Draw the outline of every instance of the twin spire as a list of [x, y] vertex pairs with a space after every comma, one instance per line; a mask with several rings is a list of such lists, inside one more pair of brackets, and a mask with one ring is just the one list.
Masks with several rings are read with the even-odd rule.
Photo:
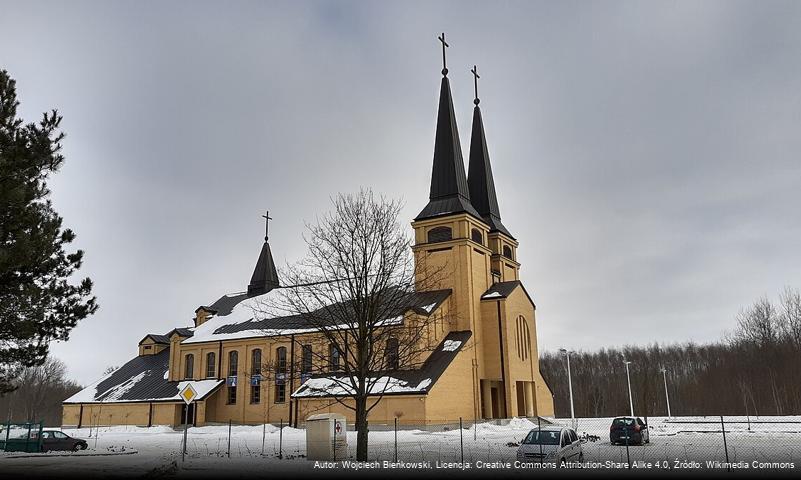
[[477, 81], [479, 77], [475, 65], [471, 71], [474, 75], [475, 97], [469, 160], [469, 176], [465, 175], [464, 165], [450, 88], [445, 61], [445, 49], [448, 45], [443, 35], [438, 39], [442, 42], [443, 54], [443, 65], [433, 164], [429, 202], [414, 220], [420, 220], [459, 213], [467, 213], [489, 224], [491, 232], [498, 231], [514, 239], [501, 221], [480, 108], [477, 90]]

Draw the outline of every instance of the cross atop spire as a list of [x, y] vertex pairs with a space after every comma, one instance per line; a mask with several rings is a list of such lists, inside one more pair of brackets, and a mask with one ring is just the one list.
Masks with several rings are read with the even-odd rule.
[[263, 217], [261, 218], [265, 218], [266, 222], [265, 229], [265, 241], [269, 240], [268, 239], [269, 231], [269, 221], [273, 219], [269, 216], [269, 211], [266, 211], [266, 214], [261, 216]]
[[474, 65], [473, 69], [470, 71], [473, 73], [474, 79], [474, 89], [475, 95], [474, 102], [473, 102], [476, 106], [478, 105], [480, 101], [478, 97], [477, 85], [477, 81], [480, 77], [477, 72], [477, 67]]
[[449, 45], [445, 40], [445, 36], [444, 32], [440, 35], [442, 36], [437, 37], [438, 39], [442, 44], [442, 48], [443, 66], [442, 72], [443, 76], [447, 76], [448, 70], [446, 66], [446, 47], [449, 47]]

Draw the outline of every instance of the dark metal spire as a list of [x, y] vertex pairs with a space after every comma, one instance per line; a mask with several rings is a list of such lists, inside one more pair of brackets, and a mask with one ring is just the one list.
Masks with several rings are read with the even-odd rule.
[[509, 237], [514, 238], [502, 223], [500, 215], [487, 145], [477, 91], [477, 81], [479, 77], [475, 65], [471, 71], [474, 76], [475, 93], [471, 140], [469, 157], [468, 180], [471, 202], [483, 219], [490, 227], [490, 232], [497, 231], [503, 233]]
[[269, 212], [261, 216], [266, 219], [265, 236], [264, 242], [247, 290], [248, 297], [256, 296], [266, 293], [279, 286], [279, 282], [277, 273], [268, 240], [269, 226], [269, 222], [272, 218], [269, 216]]
[[[443, 68], [436, 130], [435, 143], [429, 202], [415, 219], [420, 220], [449, 214], [468, 213], [481, 220], [481, 217], [470, 202], [470, 194], [465, 173], [464, 164], [457, 127], [449, 81], [447, 77], [447, 68]], [[443, 45], [443, 65], [445, 65], [444, 54], [445, 43], [443, 34], [439, 39]]]

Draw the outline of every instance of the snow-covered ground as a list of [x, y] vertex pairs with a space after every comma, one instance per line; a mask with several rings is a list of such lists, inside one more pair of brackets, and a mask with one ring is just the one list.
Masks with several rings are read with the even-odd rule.
[[[280, 470], [310, 471], [315, 463], [305, 460], [305, 430], [286, 427], [281, 430], [274, 426], [232, 426], [230, 440], [230, 458], [228, 454], [228, 425], [190, 428], [188, 432], [187, 457], [181, 461], [182, 431], [162, 426], [147, 428], [121, 426], [64, 430], [68, 435], [88, 439], [89, 449], [84, 452], [55, 456], [44, 454], [21, 455], [0, 453], [0, 472], [39, 475], [115, 475], [174, 474], [183, 478], [232, 472], [257, 475]], [[583, 444], [584, 458], [593, 467], [618, 466], [628, 460], [656, 468], [671, 468], [693, 466], [708, 467], [707, 461], [725, 461], [727, 451], [734, 468], [764, 463], [780, 463], [801, 465], [801, 417], [726, 417], [726, 449], [724, 444], [719, 417], [650, 418], [651, 444], [630, 447], [627, 455], [625, 447], [609, 445], [610, 418], [577, 420], [577, 433], [599, 436]], [[459, 462], [462, 457], [475, 468], [480, 461], [500, 466], [497, 462], [514, 464], [516, 457], [516, 445], [536, 423], [528, 419], [513, 419], [505, 425], [482, 423], [463, 429], [433, 426], [422, 429], [402, 429], [397, 434], [397, 459], [403, 462], [428, 462], [433, 469], [438, 462]], [[394, 460], [395, 455], [395, 431], [375, 424], [370, 433], [369, 459], [381, 462]], [[349, 456], [355, 456], [356, 433], [348, 432]], [[569, 426], [571, 419], [559, 419], [554, 422]]]

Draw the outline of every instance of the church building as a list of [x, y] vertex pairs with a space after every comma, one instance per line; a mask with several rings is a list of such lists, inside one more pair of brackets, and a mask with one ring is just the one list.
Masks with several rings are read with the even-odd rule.
[[[414, 292], [402, 316], [407, 319], [418, 316], [441, 320], [433, 346], [419, 367], [385, 373], [398, 381], [370, 413], [369, 423], [431, 424], [525, 416], [554, 416], [553, 396], [539, 369], [534, 298], [519, 279], [518, 241], [502, 222], [477, 92], [474, 102], [468, 171], [466, 175], [447, 69], [442, 70], [429, 201], [411, 224], [414, 231], [412, 251], [417, 269], [421, 264], [446, 266], [451, 273], [432, 290]], [[176, 327], [162, 334], [147, 334], [138, 342], [138, 356], [63, 402], [63, 425], [84, 427], [92, 425], [180, 425], [185, 417], [194, 425], [234, 422], [241, 424], [279, 423], [301, 424], [314, 413], [338, 412], [353, 420], [353, 412], [328, 398], [338, 393], [309, 388], [310, 382], [319, 382], [332, 372], [314, 371], [308, 359], [314, 348], [324, 349], [319, 331], [303, 323], [302, 319], [260, 314], [253, 304], [287, 287], [280, 284], [266, 236], [249, 284], [244, 291], [224, 295], [212, 303], [196, 307], [193, 325]], [[190, 383], [198, 396], [188, 408], [178, 393]]]

